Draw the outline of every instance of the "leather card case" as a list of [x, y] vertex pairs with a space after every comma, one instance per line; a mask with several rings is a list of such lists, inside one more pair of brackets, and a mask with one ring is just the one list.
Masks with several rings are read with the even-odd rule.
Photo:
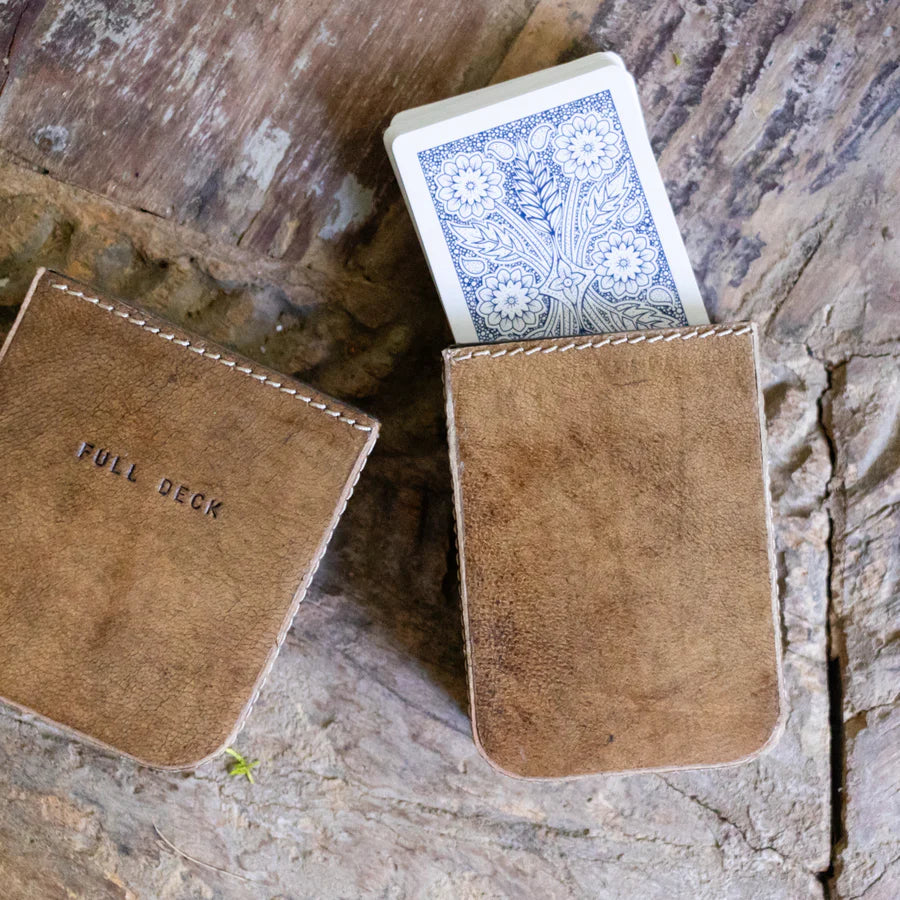
[[779, 631], [755, 326], [743, 324], [450, 348], [443, 355], [472, 726], [477, 746], [489, 762], [508, 775], [557, 779], [593, 773], [717, 766], [750, 759], [776, 739], [782, 719]]
[[276, 655], [377, 436], [378, 422], [350, 407], [151, 314], [97, 294], [70, 278], [40, 270], [0, 353], [0, 437], [4, 462], [0, 491], [0, 699], [94, 743], [159, 768], [190, 768], [219, 752], [238, 732]]

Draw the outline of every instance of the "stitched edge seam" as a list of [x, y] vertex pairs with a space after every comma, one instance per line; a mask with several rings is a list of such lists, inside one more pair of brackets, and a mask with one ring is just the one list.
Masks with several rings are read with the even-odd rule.
[[[305, 599], [314, 578], [321, 564], [333, 536], [345, 512], [375, 445], [375, 440], [371, 440], [360, 461], [358, 470], [323, 542], [320, 550], [294, 596], [291, 614], [287, 616], [277, 637], [275, 646], [266, 661], [251, 695], [223, 747], [231, 745], [244, 728], [252, 713], [253, 709], [281, 651], [282, 646]], [[210, 759], [221, 754], [221, 750], [205, 759]], [[188, 767], [193, 769], [206, 760]]]
[[623, 344], [670, 342], [677, 339], [686, 340], [694, 338], [722, 337], [730, 335], [738, 336], [748, 333], [753, 329], [751, 324], [737, 330], [732, 328], [720, 329], [713, 328], [705, 331], [677, 332], [669, 335], [661, 334], [649, 338], [645, 335], [632, 338], [623, 337], [615, 338], [607, 338], [601, 341], [578, 344], [572, 341], [564, 345], [560, 343], [529, 348], [518, 347], [512, 350], [505, 349], [496, 351], [484, 350], [471, 351], [463, 356], [449, 355], [451, 362], [455, 363], [479, 357], [495, 359], [504, 356], [514, 356], [521, 353], [527, 356], [539, 353], [565, 352], [569, 350], [597, 349], [607, 346], [615, 346]]
[[357, 420], [343, 415], [340, 410], [333, 409], [294, 388], [283, 386], [281, 382], [270, 380], [267, 375], [255, 372], [250, 367], [241, 365], [219, 353], [214, 353], [203, 347], [194, 345], [191, 341], [176, 338], [174, 333], [168, 333], [158, 327], [149, 325], [145, 319], [138, 318], [103, 301], [99, 298], [87, 296], [83, 292], [71, 289], [65, 284], [51, 283], [50, 287], [84, 300], [127, 321], [140, 327], [144, 330], [163, 339], [184, 347], [201, 356], [206, 357], [288, 395], [356, 429], [367, 433], [373, 431], [372, 427], [359, 424]]

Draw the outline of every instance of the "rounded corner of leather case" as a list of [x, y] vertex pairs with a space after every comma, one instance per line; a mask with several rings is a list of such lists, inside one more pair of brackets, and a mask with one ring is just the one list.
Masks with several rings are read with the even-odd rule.
[[470, 708], [470, 715], [471, 727], [474, 744], [479, 754], [491, 768], [503, 776], [525, 781], [543, 780], [555, 776], [537, 775], [520, 771], [509, 761], [501, 759], [497, 755], [492, 755], [492, 751], [485, 744], [480, 736], [474, 708]]
[[788, 712], [786, 702], [783, 697], [779, 697], [775, 710], [775, 714], [771, 721], [763, 731], [763, 738], [759, 744], [736, 762], [743, 762], [755, 760], [770, 750], [780, 741], [785, 729]]
[[190, 771], [221, 755], [232, 742], [238, 729], [234, 728], [222, 738], [217, 738], [178, 752], [167, 753], [162, 749], [153, 749], [146, 752], [134, 751], [129, 752], [112, 747], [115, 752], [129, 755], [140, 765], [160, 771]]
[[503, 760], [491, 755], [491, 751], [483, 745], [473, 724], [473, 736], [475, 744], [480, 756], [497, 772], [505, 777], [511, 778], [522, 781], [539, 782], [563, 781], [581, 777], [606, 773], [601, 769], [586, 771], [546, 771], [536, 772], [519, 770], [512, 761]]
[[[66, 725], [61, 726], [74, 737], [112, 753], [128, 758], [138, 765], [159, 771], [191, 771], [219, 756], [232, 744], [243, 727], [249, 710], [245, 707], [235, 720], [222, 721], [221, 725], [193, 736], [192, 741], [170, 742], [163, 740], [143, 740], [141, 745], [109, 735], [105, 740]], [[154, 730], [153, 735], [163, 736], [163, 732]]]
[[[776, 704], [773, 708], [774, 715], [769, 719], [765, 721], [758, 738], [736, 755], [711, 763], [708, 767], [725, 767], [741, 765], [751, 762], [759, 758], [776, 746], [783, 735], [787, 719], [787, 706], [783, 696], [778, 696]], [[707, 767], [701, 764], [692, 768], [702, 768]]]
[[506, 777], [522, 780], [533, 780], [534, 776], [515, 771], [509, 768], [501, 761], [493, 757], [488, 749], [482, 743], [473, 727], [473, 736], [475, 745], [478, 752], [482, 759], [496, 772]]

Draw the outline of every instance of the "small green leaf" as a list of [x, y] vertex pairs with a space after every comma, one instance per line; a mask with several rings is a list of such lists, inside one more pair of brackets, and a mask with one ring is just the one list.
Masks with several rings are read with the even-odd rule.
[[260, 760], [248, 761], [244, 756], [232, 748], [225, 748], [225, 752], [235, 760], [235, 762], [228, 764], [227, 772], [231, 777], [240, 776], [245, 776], [252, 783], [256, 783], [251, 771], [260, 765]]
[[672, 55], [675, 66], [680, 66], [682, 62], [682, 58], [677, 52], [673, 51]]

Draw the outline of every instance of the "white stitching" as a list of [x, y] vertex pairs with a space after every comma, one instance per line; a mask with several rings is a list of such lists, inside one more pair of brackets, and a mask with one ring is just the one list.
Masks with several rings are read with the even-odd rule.
[[[374, 446], [373, 442], [365, 452], [356, 475], [348, 490], [342, 506], [334, 520], [319, 553], [292, 600], [291, 615], [286, 618], [276, 638], [274, 651], [269, 654], [252, 693], [228, 740], [229, 745], [243, 729], [250, 716], [295, 618], [301, 604], [305, 599], [315, 575], [319, 568], [328, 546], [354, 492]], [[370, 431], [373, 429], [357, 425], [354, 420], [341, 417], [342, 421], [362, 430]]]
[[752, 329], [751, 324], [737, 330], [730, 328], [714, 328], [703, 331], [697, 330], [683, 333], [679, 332], [667, 335], [661, 334], [650, 337], [640, 335], [633, 338], [621, 337], [616, 339], [608, 338], [601, 341], [578, 344], [570, 342], [564, 345], [560, 343], [529, 348], [517, 347], [511, 350], [499, 350], [494, 352], [483, 350], [476, 351], [472, 350], [464, 355], [450, 355], [451, 364], [479, 357], [486, 356], [491, 359], [523, 353], [528, 356], [538, 353], [547, 354], [558, 351], [562, 353], [572, 349], [581, 350], [590, 348], [597, 349], [607, 346], [618, 346], [624, 344], [637, 344], [643, 342], [651, 344], [661, 341], [670, 342], [679, 338], [686, 341], [695, 337], [703, 338], [712, 337], [739, 336], [749, 333]]
[[311, 397], [304, 396], [294, 389], [282, 387], [281, 383], [269, 379], [267, 375], [256, 373], [249, 367], [237, 365], [236, 361], [224, 358], [221, 354], [208, 352], [206, 348], [192, 345], [190, 341], [176, 338], [175, 334], [163, 333], [160, 328], [147, 325], [145, 320], [136, 318], [128, 313], [101, 302], [99, 298], [86, 296], [80, 291], [72, 290], [68, 285], [52, 283], [51, 287], [75, 297], [85, 300], [126, 320], [161, 338], [187, 348], [198, 354], [203, 355], [235, 370], [258, 380], [262, 384], [270, 386], [290, 395], [312, 407], [325, 412], [326, 414], [363, 432], [371, 432], [373, 427], [360, 424], [356, 420], [343, 415], [340, 410], [329, 409], [325, 404], [313, 401]]

